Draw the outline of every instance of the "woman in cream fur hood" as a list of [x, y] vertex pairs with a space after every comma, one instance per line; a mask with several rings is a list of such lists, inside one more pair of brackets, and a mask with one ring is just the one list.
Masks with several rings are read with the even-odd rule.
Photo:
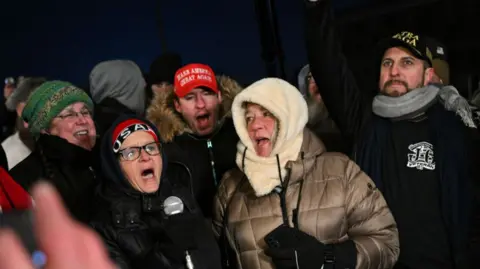
[[305, 127], [308, 120], [307, 104], [297, 89], [284, 80], [273, 78], [265, 78], [251, 85], [236, 96], [232, 105], [232, 117], [240, 140], [237, 146], [236, 168], [226, 173], [219, 188], [214, 205], [214, 227], [216, 235], [233, 250], [234, 255], [227, 255], [228, 260], [245, 269], [296, 268], [307, 269], [333, 266], [337, 269], [350, 268], [392, 268], [398, 258], [399, 246], [396, 224], [382, 195], [368, 176], [362, 172], [355, 163], [342, 154], [325, 152], [324, 144]]

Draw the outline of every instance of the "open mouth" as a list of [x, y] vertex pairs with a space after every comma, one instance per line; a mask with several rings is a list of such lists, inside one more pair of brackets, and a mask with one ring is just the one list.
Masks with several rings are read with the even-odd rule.
[[148, 168], [148, 169], [143, 170], [141, 174], [142, 178], [145, 179], [150, 179], [154, 177], [154, 170], [152, 168]]
[[199, 125], [202, 126], [207, 124], [209, 120], [210, 116], [210, 114], [208, 113], [204, 114], [203, 114], [196, 117], [196, 119]]
[[256, 142], [258, 146], [263, 146], [267, 144], [270, 140], [271, 139], [265, 138], [258, 138], [257, 137]]
[[79, 131], [78, 131], [73, 134], [75, 137], [79, 137], [81, 138], [89, 135], [89, 134], [88, 130], [81, 130]]

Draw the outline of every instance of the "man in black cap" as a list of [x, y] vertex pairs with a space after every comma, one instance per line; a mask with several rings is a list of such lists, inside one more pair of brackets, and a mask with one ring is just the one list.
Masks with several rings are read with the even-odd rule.
[[174, 77], [175, 73], [179, 68], [183, 66], [181, 57], [179, 54], [172, 52], [166, 52], [158, 57], [151, 63], [150, 67], [150, 71], [148, 75], [148, 81], [152, 92], [156, 93], [164, 91], [169, 86], [173, 85]]
[[432, 54], [432, 66], [435, 73], [432, 79], [432, 82], [439, 83], [445, 85], [450, 85], [450, 73], [448, 61], [448, 56], [446, 46], [437, 40], [430, 37], [425, 37], [427, 46], [430, 50]]
[[386, 95], [395, 97], [403, 95], [413, 90], [424, 86], [431, 82], [435, 73], [432, 67], [433, 57], [431, 50], [427, 44], [427, 40], [412, 32], [403, 31], [381, 41], [377, 50], [381, 59], [379, 84], [380, 92]]
[[475, 138], [478, 134], [472, 119], [472, 114], [467, 101], [459, 95], [455, 87], [447, 86], [449, 81], [435, 66], [435, 55], [441, 54], [440, 46], [432, 46], [430, 41], [417, 33], [406, 31], [395, 34], [379, 43], [377, 63], [379, 68], [378, 91], [373, 97], [371, 91], [361, 90], [347, 64], [334, 30], [333, 11], [330, 0], [305, 0], [307, 14], [306, 35], [307, 52], [311, 70], [326, 106], [343, 135], [352, 140], [355, 161], [374, 181], [385, 197], [398, 225], [401, 250], [396, 269], [458, 269], [478, 267], [477, 257], [480, 252], [473, 230], [479, 228], [479, 224], [472, 222], [474, 216], [478, 216], [476, 195], [478, 191], [478, 153]]

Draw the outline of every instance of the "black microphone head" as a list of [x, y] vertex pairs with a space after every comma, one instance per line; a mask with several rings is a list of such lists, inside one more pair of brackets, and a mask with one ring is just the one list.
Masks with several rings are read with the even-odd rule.
[[175, 196], [171, 196], [166, 199], [165, 200], [163, 205], [165, 214], [168, 216], [169, 216], [181, 213], [184, 211], [184, 206], [183, 201], [179, 198]]

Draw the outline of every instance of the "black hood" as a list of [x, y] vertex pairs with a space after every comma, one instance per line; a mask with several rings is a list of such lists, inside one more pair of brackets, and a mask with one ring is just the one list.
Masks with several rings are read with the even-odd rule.
[[162, 145], [161, 149], [162, 163], [162, 171], [160, 179], [161, 183], [160, 188], [168, 181], [166, 178], [167, 161], [163, 146], [163, 142], [157, 128], [149, 121], [143, 118], [133, 115], [121, 114], [106, 132], [102, 140], [100, 156], [101, 154], [101, 166], [106, 182], [121, 188], [129, 193], [140, 193], [134, 189], [125, 177], [120, 167], [118, 158], [113, 151], [113, 133], [116, 127], [121, 123], [127, 120], [136, 119], [145, 123], [154, 131]]

